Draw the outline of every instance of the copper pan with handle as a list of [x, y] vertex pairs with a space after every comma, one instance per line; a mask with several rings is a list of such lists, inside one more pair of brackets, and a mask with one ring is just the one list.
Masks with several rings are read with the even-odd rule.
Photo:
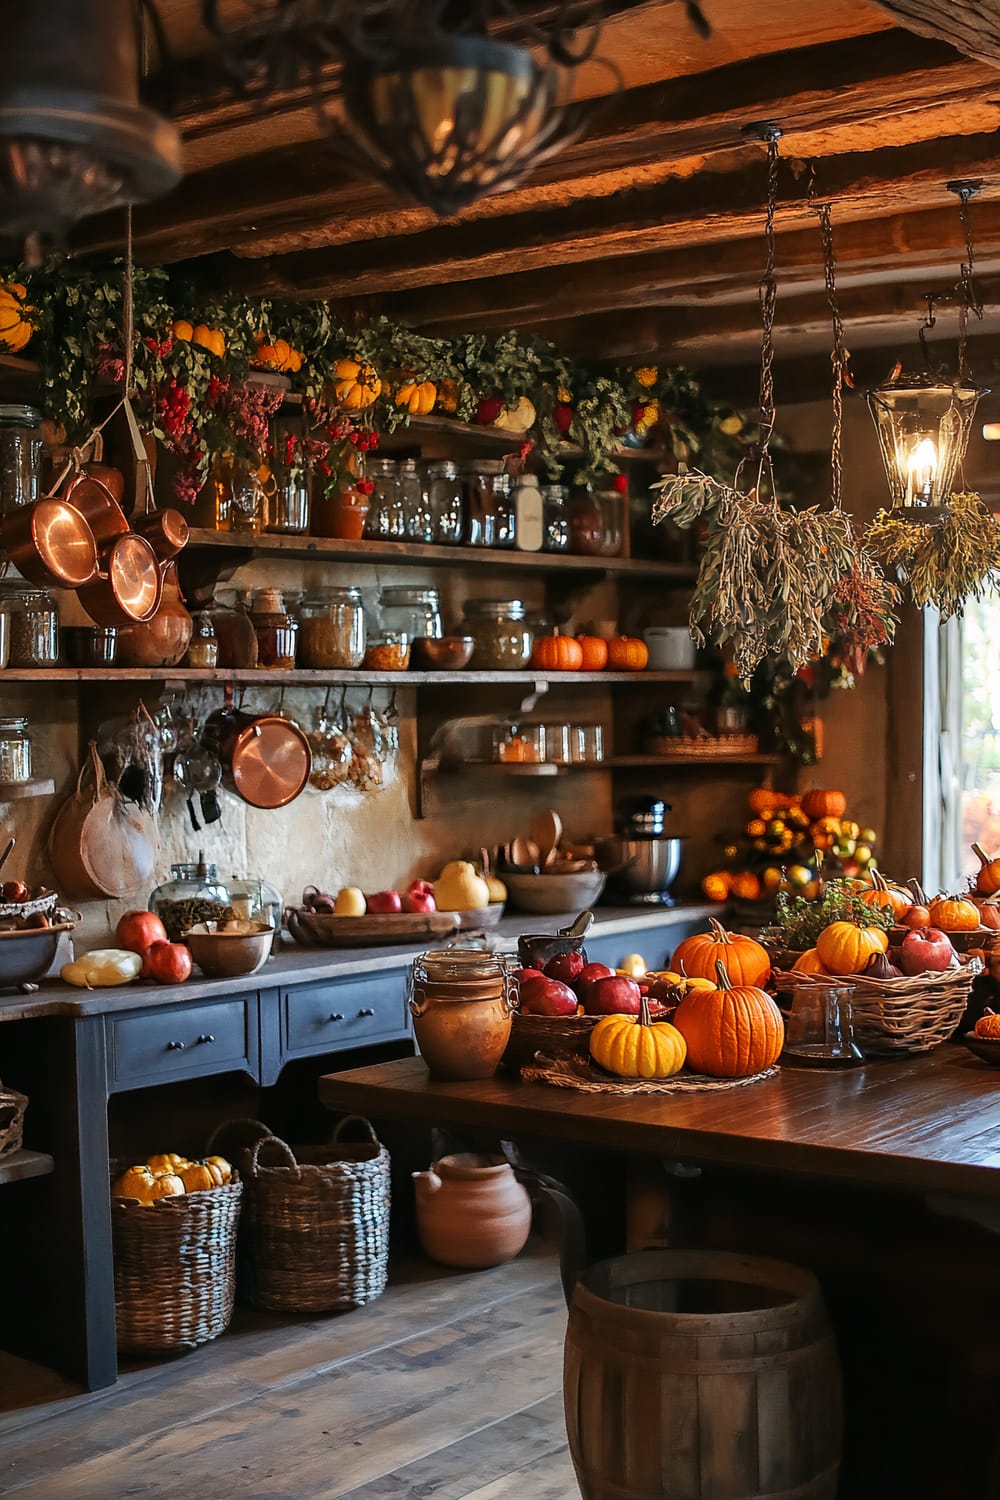
[[[71, 477], [63, 488], [62, 498], [79, 510], [90, 526], [99, 549], [103, 549], [130, 529], [120, 503], [110, 485], [102, 478], [90, 472], [90, 466], [86, 466]], [[94, 468], [105, 469], [105, 465], [95, 465]]]
[[153, 547], [146, 538], [133, 531], [127, 531], [114, 540], [102, 554], [102, 571], [93, 581], [78, 589], [78, 597], [85, 610], [97, 624], [105, 626], [146, 623], [155, 615], [160, 603], [162, 591], [162, 570]]
[[98, 572], [98, 546], [92, 530], [84, 515], [74, 506], [61, 498], [46, 497], [11, 512], [0, 524], [0, 542], [9, 562], [25, 578], [39, 586], [73, 589], [88, 585]]

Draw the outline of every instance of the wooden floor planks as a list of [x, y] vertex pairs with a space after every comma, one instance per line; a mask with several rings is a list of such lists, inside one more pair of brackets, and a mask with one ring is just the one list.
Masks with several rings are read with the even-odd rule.
[[416, 1280], [396, 1281], [381, 1300], [346, 1317], [297, 1323], [251, 1315], [222, 1339], [187, 1356], [131, 1372], [111, 1391], [59, 1401], [0, 1417], [0, 1493], [24, 1500], [117, 1500], [118, 1496], [148, 1495], [158, 1500], [213, 1500], [230, 1495], [252, 1500], [501, 1500], [574, 1500], [578, 1493], [566, 1453], [561, 1398], [561, 1355], [565, 1316], [555, 1263], [541, 1248], [492, 1273], [452, 1274], [423, 1267]]

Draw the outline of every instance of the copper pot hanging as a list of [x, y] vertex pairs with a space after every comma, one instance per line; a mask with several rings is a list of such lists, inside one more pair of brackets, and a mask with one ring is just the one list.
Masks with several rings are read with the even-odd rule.
[[189, 538], [190, 528], [184, 516], [174, 508], [154, 511], [133, 519], [133, 529], [148, 540], [161, 563], [169, 561], [176, 557], [185, 546]]
[[98, 548], [92, 529], [80, 511], [63, 499], [46, 498], [14, 510], [0, 523], [0, 541], [9, 561], [23, 577], [41, 587], [76, 588], [89, 584], [98, 572]]
[[279, 715], [257, 715], [236, 709], [222, 709], [211, 715], [205, 727], [204, 742], [216, 751], [222, 764], [226, 785], [251, 806], [271, 810], [286, 806], [300, 795], [307, 783], [311, 769], [311, 753], [305, 734], [295, 723]]
[[78, 590], [78, 597], [85, 610], [96, 623], [104, 626], [145, 623], [153, 617], [160, 603], [162, 588], [161, 570], [152, 546], [145, 538], [134, 532], [128, 531], [113, 541], [102, 557], [103, 571], [95, 580]]
[[[63, 490], [62, 497], [82, 514], [91, 528], [98, 546], [102, 549], [129, 530], [129, 524], [119, 502], [110, 485], [101, 478], [81, 470], [68, 481]], [[102, 469], [107, 466], [94, 466]]]

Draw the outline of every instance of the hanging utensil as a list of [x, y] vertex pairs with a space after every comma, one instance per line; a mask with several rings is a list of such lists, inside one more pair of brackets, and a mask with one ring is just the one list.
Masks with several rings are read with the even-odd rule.
[[156, 614], [162, 596], [162, 574], [153, 548], [145, 538], [134, 532], [126, 532], [113, 541], [102, 557], [104, 571], [93, 581], [78, 589], [78, 596], [83, 607], [95, 622], [102, 625], [145, 624]]
[[99, 548], [103, 548], [128, 531], [129, 525], [124, 513], [110, 487], [100, 479], [87, 472], [81, 470], [68, 481], [63, 490], [61, 498], [69, 503], [82, 514], [90, 527]]
[[184, 516], [178, 510], [166, 509], [151, 512], [133, 520], [133, 530], [149, 542], [161, 564], [169, 561], [178, 555], [189, 539], [190, 529]]
[[78, 588], [90, 582], [98, 573], [98, 551], [93, 532], [83, 515], [73, 506], [61, 499], [44, 498], [34, 503], [14, 509], [0, 524], [0, 541], [9, 561], [23, 577], [41, 587]]

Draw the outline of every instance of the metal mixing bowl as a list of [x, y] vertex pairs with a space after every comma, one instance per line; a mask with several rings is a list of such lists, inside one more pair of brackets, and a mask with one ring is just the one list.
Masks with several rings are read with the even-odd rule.
[[598, 839], [596, 849], [598, 863], [608, 874], [609, 881], [618, 889], [632, 896], [654, 895], [667, 892], [680, 868], [682, 836], [667, 836], [640, 839], [613, 837]]

